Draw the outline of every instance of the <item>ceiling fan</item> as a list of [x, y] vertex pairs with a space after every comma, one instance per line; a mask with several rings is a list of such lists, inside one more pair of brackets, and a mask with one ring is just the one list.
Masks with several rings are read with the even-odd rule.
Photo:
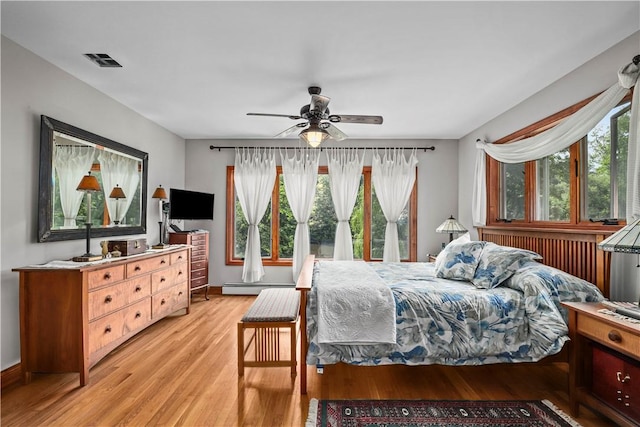
[[274, 137], [285, 137], [302, 128], [307, 128], [300, 132], [299, 137], [313, 147], [317, 147], [324, 141], [330, 137], [338, 141], [344, 140], [347, 136], [346, 134], [332, 124], [335, 123], [382, 124], [383, 120], [382, 116], [358, 115], [341, 115], [331, 114], [328, 105], [330, 101], [329, 97], [321, 95], [321, 88], [316, 86], [312, 86], [307, 89], [311, 97], [310, 104], [304, 105], [300, 110], [299, 115], [270, 114], [271, 113], [247, 113], [247, 115], [259, 116], [284, 117], [294, 120], [306, 120], [290, 127]]

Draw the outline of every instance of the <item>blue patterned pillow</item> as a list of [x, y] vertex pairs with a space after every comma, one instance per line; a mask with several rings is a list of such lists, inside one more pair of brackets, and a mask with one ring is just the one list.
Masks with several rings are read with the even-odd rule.
[[517, 248], [502, 246], [487, 241], [479, 257], [478, 264], [471, 282], [478, 288], [485, 289], [490, 289], [498, 286], [504, 281], [510, 277], [524, 264], [528, 261], [543, 259], [540, 255], [531, 251]]
[[436, 277], [465, 281], [470, 281], [474, 276], [475, 271], [479, 261], [479, 257], [486, 242], [482, 241], [473, 241], [460, 243], [453, 241], [447, 245], [437, 257], [435, 265]]

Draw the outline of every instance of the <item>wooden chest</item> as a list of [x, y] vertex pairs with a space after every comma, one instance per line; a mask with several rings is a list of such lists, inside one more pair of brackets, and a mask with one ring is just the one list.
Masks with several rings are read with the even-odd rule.
[[140, 239], [117, 240], [113, 241], [109, 241], [108, 246], [109, 253], [116, 250], [121, 252], [121, 256], [128, 256], [142, 253], [147, 250], [147, 245], [146, 238], [138, 238]]

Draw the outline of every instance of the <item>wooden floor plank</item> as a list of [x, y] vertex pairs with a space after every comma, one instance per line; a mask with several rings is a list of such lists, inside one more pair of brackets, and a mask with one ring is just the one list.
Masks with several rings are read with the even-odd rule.
[[[194, 300], [189, 315], [175, 314], [153, 325], [114, 351], [91, 370], [88, 386], [80, 387], [78, 374], [35, 374], [30, 385], [16, 385], [3, 391], [1, 399], [1, 424], [5, 427], [13, 426], [156, 425], [205, 426], [302, 426], [307, 417], [309, 398], [342, 399], [548, 399], [568, 413], [567, 370], [564, 364], [535, 365], [527, 364], [468, 367], [425, 366], [359, 367], [343, 365], [326, 366], [324, 375], [318, 375], [312, 367], [308, 368], [308, 396], [300, 396], [298, 377], [291, 378], [289, 368], [246, 368], [244, 377], [237, 376], [236, 324], [256, 297], [212, 295], [209, 300]], [[578, 421], [585, 427], [610, 426], [614, 424], [583, 408]], [[284, 351], [288, 351], [288, 338], [281, 339]]]

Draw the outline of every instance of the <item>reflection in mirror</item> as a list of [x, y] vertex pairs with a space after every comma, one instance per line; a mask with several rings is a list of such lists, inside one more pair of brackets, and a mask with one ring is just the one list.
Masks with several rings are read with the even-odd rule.
[[[40, 242], [84, 238], [87, 211], [91, 212], [92, 236], [96, 237], [146, 233], [146, 194], [148, 154], [42, 115], [41, 122], [40, 194], [39, 201], [39, 229], [38, 238]], [[101, 189], [91, 198], [91, 210], [87, 209], [85, 194], [77, 189], [79, 182], [90, 171], [98, 180]]]

